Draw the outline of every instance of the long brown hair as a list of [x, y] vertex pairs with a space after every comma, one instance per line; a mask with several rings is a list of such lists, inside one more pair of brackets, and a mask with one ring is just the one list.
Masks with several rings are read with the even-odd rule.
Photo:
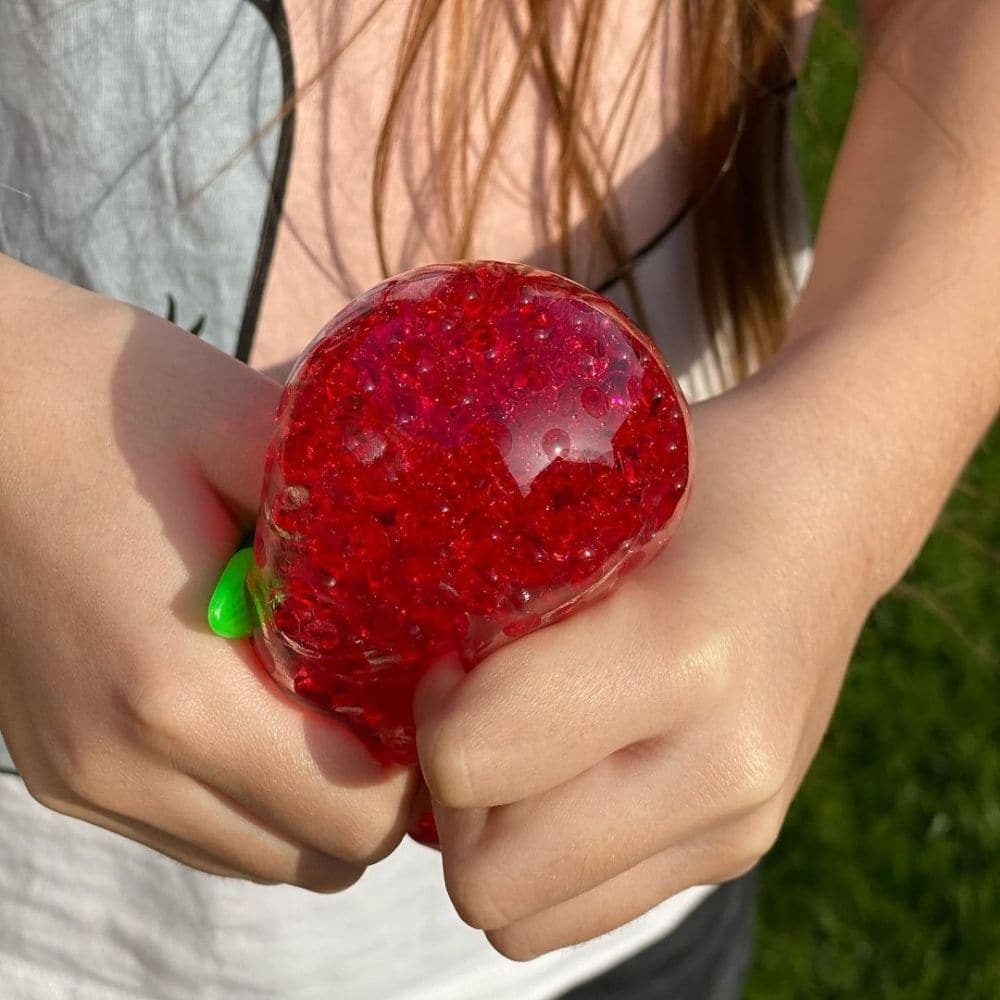
[[[782, 98], [794, 74], [789, 48], [793, 0], [683, 0], [685, 139], [689, 155], [688, 172], [696, 238], [699, 291], [707, 326], [715, 336], [717, 349], [733, 358], [737, 377], [778, 348], [790, 298], [786, 224], [787, 104]], [[412, 0], [397, 59], [395, 84], [377, 144], [372, 197], [372, 216], [382, 270], [390, 273], [383, 229], [386, 188], [407, 92], [434, 27], [449, 31], [447, 80], [440, 117], [443, 123], [435, 152], [441, 208], [452, 242], [451, 257], [469, 257], [476, 213], [517, 93], [531, 79], [552, 117], [560, 146], [554, 189], [558, 202], [558, 238], [563, 272], [582, 280], [571, 252], [569, 206], [574, 195], [587, 207], [591, 234], [604, 245], [630, 295], [640, 322], [646, 319], [616, 215], [611, 179], [616, 152], [606, 150], [584, 113], [592, 96], [598, 36], [607, 12], [607, 0], [523, 0], [528, 15], [516, 61], [510, 69], [486, 147], [470, 172], [465, 163], [471, 110], [475, 101], [470, 33], [504, 5], [484, 5], [483, 0]], [[668, 0], [659, 0], [613, 107], [629, 117], [635, 105], [634, 87], [648, 68], [657, 19], [667, 16]], [[552, 24], [572, 6], [574, 37], [571, 54], [561, 67], [554, 51]]]

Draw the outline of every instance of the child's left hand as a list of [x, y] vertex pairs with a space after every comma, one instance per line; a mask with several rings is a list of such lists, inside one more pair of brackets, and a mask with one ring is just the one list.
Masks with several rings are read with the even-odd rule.
[[430, 674], [417, 694], [421, 767], [433, 796], [448, 890], [459, 914], [508, 958], [523, 960], [608, 932], [689, 886], [726, 881], [748, 871], [770, 848], [828, 724], [857, 634], [880, 591], [870, 543], [875, 513], [859, 490], [872, 477], [842, 418], [820, 421], [806, 394], [780, 393], [771, 380], [757, 380], [694, 410], [695, 457], [690, 505], [665, 553], [625, 580], [615, 594], [574, 617], [515, 642], [481, 663], [467, 679], [440, 668]]

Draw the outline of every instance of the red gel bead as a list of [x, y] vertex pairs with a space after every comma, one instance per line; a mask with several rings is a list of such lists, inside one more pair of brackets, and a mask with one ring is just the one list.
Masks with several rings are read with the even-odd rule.
[[608, 398], [604, 391], [596, 386], [590, 386], [583, 390], [581, 397], [581, 401], [584, 408], [590, 415], [598, 419], [603, 418], [607, 414], [609, 407]]
[[412, 693], [423, 672], [442, 655], [457, 656], [467, 670], [504, 643], [560, 619], [612, 589], [619, 575], [661, 547], [687, 498], [689, 470], [688, 412], [678, 388], [650, 342], [616, 307], [600, 296], [564, 278], [520, 265], [480, 262], [422, 268], [379, 285], [333, 318], [300, 358], [279, 405], [275, 437], [269, 449], [249, 587], [262, 624], [253, 641], [273, 677], [288, 690], [346, 723], [381, 763], [416, 764]]

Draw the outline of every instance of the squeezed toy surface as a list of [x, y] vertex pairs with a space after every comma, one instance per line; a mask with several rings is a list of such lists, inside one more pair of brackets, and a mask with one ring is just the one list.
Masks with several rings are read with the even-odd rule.
[[455, 654], [468, 670], [502, 644], [569, 614], [582, 603], [600, 596], [664, 542], [687, 494], [689, 465], [688, 414], [678, 388], [647, 338], [610, 302], [566, 279], [519, 265], [477, 262], [422, 268], [381, 284], [337, 315], [303, 354], [281, 399], [276, 433], [269, 450], [248, 589], [261, 623], [253, 641], [274, 677], [287, 689], [344, 721], [382, 763], [416, 763], [411, 697], [421, 675], [438, 657]]

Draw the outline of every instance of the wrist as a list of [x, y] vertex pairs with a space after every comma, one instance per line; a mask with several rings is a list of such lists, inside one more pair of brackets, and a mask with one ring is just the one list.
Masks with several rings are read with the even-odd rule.
[[926, 339], [909, 316], [900, 321], [794, 325], [786, 346], [745, 389], [779, 416], [788, 446], [803, 464], [812, 462], [815, 472], [805, 479], [819, 478], [825, 496], [816, 500], [825, 511], [834, 505], [847, 511], [845, 543], [856, 545], [864, 554], [865, 570], [874, 600], [895, 586], [918, 554], [956, 480], [996, 410], [978, 372], [964, 377], [963, 359], [951, 350], [941, 352], [939, 330]]
[[827, 428], [823, 407], [794, 383], [790, 371], [778, 378], [769, 370], [728, 393], [693, 408], [694, 454], [691, 503], [685, 522], [708, 510], [713, 531], [722, 531], [764, 571], [763, 579], [783, 580], [789, 597], [810, 595], [831, 609], [833, 603], [866, 613], [884, 590], [887, 572], [877, 521], [868, 498], [870, 484], [860, 470], [866, 467], [858, 442], [838, 428]]

